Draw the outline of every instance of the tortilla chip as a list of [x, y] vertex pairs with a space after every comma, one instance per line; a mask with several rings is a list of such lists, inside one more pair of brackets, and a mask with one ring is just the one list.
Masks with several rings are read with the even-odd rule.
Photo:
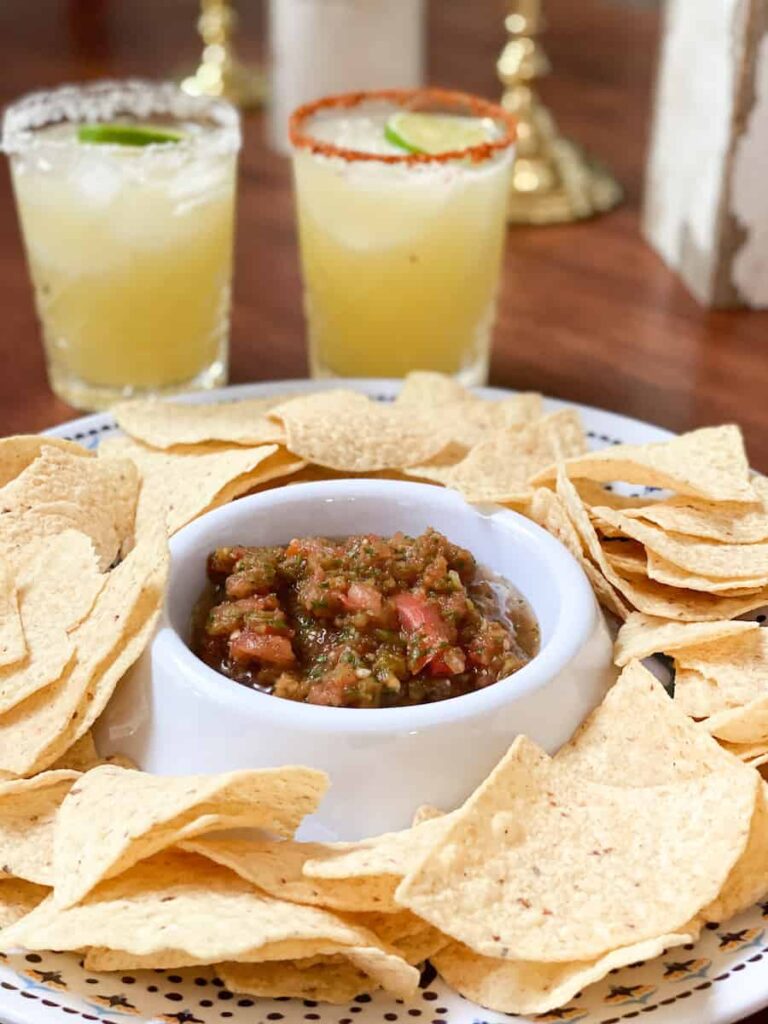
[[397, 913], [359, 913], [354, 915], [354, 921], [374, 933], [384, 944], [392, 947], [410, 964], [417, 965], [428, 959], [449, 943], [450, 939], [409, 911], [398, 909]]
[[44, 448], [54, 448], [73, 455], [85, 458], [93, 458], [95, 454], [77, 443], [55, 437], [35, 434], [36, 435], [17, 435], [0, 439], [0, 487], [3, 487], [18, 476], [39, 457]]
[[358, 969], [348, 960], [338, 956], [301, 959], [291, 962], [269, 962], [257, 964], [228, 963], [217, 965], [217, 972], [229, 991], [266, 998], [287, 997], [332, 1003], [347, 1003], [356, 996], [374, 991], [377, 987], [370, 977]]
[[69, 634], [90, 612], [107, 576], [99, 572], [97, 556], [91, 538], [69, 529], [56, 536], [44, 537], [27, 545], [23, 552], [23, 562], [17, 574], [22, 625], [28, 649], [27, 656], [16, 664], [0, 669], [0, 714], [11, 709], [33, 694], [57, 681], [73, 663], [76, 648]]
[[92, 733], [89, 731], [82, 736], [51, 765], [50, 770], [67, 769], [81, 772], [85, 772], [103, 762], [98, 753]]
[[400, 903], [481, 955], [536, 961], [589, 960], [615, 949], [680, 930], [719, 895], [731, 870], [746, 849], [760, 778], [738, 766], [669, 785], [639, 788], [615, 787], [585, 781], [547, 756], [525, 737], [518, 737], [506, 757], [458, 813], [448, 834], [403, 881], [395, 894]]
[[543, 416], [542, 397], [537, 394], [522, 394], [496, 401], [478, 400], [438, 406], [434, 409], [433, 418], [437, 429], [466, 452], [496, 433], [538, 422]]
[[396, 399], [396, 405], [434, 408], [443, 405], [448, 405], [463, 401], [476, 402], [483, 401], [454, 377], [434, 371], [412, 371], [406, 375]]
[[99, 764], [105, 764], [132, 770], [139, 770], [138, 764], [127, 755], [119, 753], [115, 753], [99, 759]]
[[631, 509], [625, 512], [631, 518], [637, 518], [656, 525], [665, 531], [728, 543], [749, 544], [768, 541], [768, 482], [763, 477], [752, 477], [751, 486], [760, 498], [760, 503], [757, 507], [730, 506], [719, 503], [688, 501], [680, 498]]
[[285, 900], [349, 912], [372, 911], [395, 911], [400, 909], [394, 901], [394, 891], [400, 879], [389, 874], [333, 879], [329, 880], [305, 877], [302, 869], [307, 859], [322, 857], [332, 844], [294, 842], [286, 840], [276, 842], [202, 837], [183, 842], [181, 848], [207, 857], [216, 863], [228, 868], [269, 894]]
[[614, 786], [657, 786], [700, 776], [709, 772], [732, 769], [733, 761], [706, 732], [689, 718], [667, 694], [661, 683], [638, 662], [634, 661], [625, 668], [598, 708], [587, 718], [571, 739], [555, 756], [555, 761], [575, 776], [582, 775], [591, 780]]
[[427, 821], [442, 817], [444, 816], [445, 812], [429, 804], [423, 804], [418, 807], [414, 813], [412, 822], [412, 826], [417, 826]]
[[0, 669], [13, 665], [25, 658], [27, 650], [18, 604], [18, 595], [13, 576], [7, 564], [0, 564]]
[[714, 641], [678, 649], [675, 654], [676, 669], [698, 673], [714, 683], [721, 701], [721, 707], [737, 708], [762, 697], [768, 698], [768, 629], [762, 629], [755, 623], [748, 623], [754, 628], [748, 628]]
[[574, 484], [584, 504], [589, 507], [608, 507], [622, 510], [653, 506], [660, 499], [655, 499], [646, 493], [631, 495], [615, 490], [612, 484], [601, 484], [585, 478], [574, 478]]
[[527, 425], [498, 431], [472, 448], [464, 459], [452, 466], [438, 467], [415, 463], [410, 470], [411, 474], [437, 481], [460, 491], [468, 501], [515, 503], [528, 497], [530, 491], [529, 478], [541, 468], [586, 449], [586, 440], [578, 411], [569, 409], [559, 411]]
[[757, 798], [750, 829], [749, 840], [742, 855], [732, 869], [719, 895], [701, 912], [704, 920], [718, 922], [725, 921], [747, 909], [768, 893], [768, 786], [760, 779]]
[[33, 774], [50, 765], [88, 731], [106, 704], [120, 678], [140, 655], [152, 633], [162, 600], [168, 564], [167, 543], [163, 527], [158, 523], [154, 531], [146, 534], [120, 564], [109, 573], [90, 614], [70, 635], [76, 651], [75, 661], [60, 680], [26, 699], [0, 717], [0, 770], [19, 775]]
[[269, 457], [256, 468], [253, 473], [233, 480], [222, 488], [212, 503], [204, 509], [201, 515], [230, 502], [235, 499], [272, 485], [277, 481], [286, 482], [293, 482], [293, 477], [306, 467], [306, 463], [283, 449], [279, 449], [275, 454]]
[[[585, 549], [584, 567], [602, 603], [606, 603], [611, 592], [618, 592], [623, 602], [646, 614], [681, 621], [708, 621], [733, 618], [759, 607], [768, 602], [768, 590], [744, 597], [728, 598], [665, 586], [651, 580], [627, 579], [614, 570], [607, 559], [594, 526], [579, 494], [561, 466], [557, 475], [557, 491]], [[598, 573], [605, 580], [602, 585], [596, 577]]]
[[649, 549], [647, 553], [646, 568], [648, 577], [666, 585], [714, 594], [719, 596], [738, 597], [765, 591], [766, 577], [741, 578], [737, 580], [717, 578], [693, 573], [689, 570], [683, 569]]
[[[38, 761], [35, 770], [48, 765], [50, 758], [58, 758], [93, 726], [104, 710], [120, 680], [143, 652], [152, 638], [164, 595], [164, 584], [167, 573], [167, 553], [163, 552], [141, 590], [139, 597], [127, 620], [117, 646], [110, 652], [89, 677], [87, 687], [64, 733], [55, 740]], [[105, 759], [106, 763], [133, 767], [130, 759], [118, 754]], [[79, 688], [82, 679], [89, 674], [87, 665], [82, 676], [77, 668], [73, 673], [73, 679], [77, 680]]]
[[621, 592], [636, 609], [648, 615], [670, 618], [683, 622], [708, 622], [738, 616], [762, 607], [768, 603], [768, 590], [764, 589], [758, 592], [736, 597], [723, 596], [669, 587], [651, 580], [625, 580], [619, 576]]
[[621, 512], [607, 508], [593, 509], [593, 517], [600, 524], [605, 522], [641, 543], [648, 549], [694, 576], [705, 576], [734, 581], [733, 586], [740, 586], [739, 580], [750, 580], [744, 585], [764, 585], [768, 578], [768, 542], [745, 545], [741, 544], [731, 544], [668, 533], [654, 525], [631, 519]]
[[436, 373], [421, 371], [408, 375], [395, 402], [395, 406], [408, 408], [421, 415], [426, 409], [433, 418], [435, 428], [446, 433], [451, 439], [467, 447], [475, 445], [491, 433], [532, 422], [544, 416], [542, 395], [535, 393], [522, 393], [495, 400], [481, 398], [466, 389], [455, 380]]
[[412, 409], [374, 401], [359, 393], [337, 389], [294, 398], [277, 407], [271, 415], [283, 423], [286, 430], [286, 446], [297, 456], [331, 469], [362, 472], [398, 468], [427, 461], [438, 455], [450, 442], [430, 425], [428, 410], [420, 415]]
[[138, 473], [134, 465], [125, 459], [106, 462], [84, 456], [85, 448], [76, 454], [67, 449], [44, 446], [35, 460], [17, 477], [0, 490], [3, 514], [0, 518], [0, 542], [13, 559], [34, 538], [50, 537], [67, 530], [76, 530], [90, 537], [98, 555], [100, 570], [106, 570], [131, 544], [139, 487]]
[[768, 695], [763, 695], [741, 706], [722, 710], [712, 714], [703, 724], [714, 737], [737, 743], [760, 743], [768, 741]]
[[428, 851], [441, 841], [453, 822], [456, 812], [434, 819], [430, 819], [412, 828], [359, 841], [323, 844], [324, 852], [322, 856], [315, 856], [305, 861], [303, 871], [305, 876], [312, 879], [343, 879], [377, 877], [387, 875], [399, 878], [408, 873]]
[[[172, 534], [204, 512], [228, 502], [270, 476], [268, 460], [280, 450], [275, 444], [249, 448], [236, 448], [199, 454], [179, 454], [152, 449], [125, 437], [109, 438], [99, 448], [99, 456], [107, 461], [115, 457], [130, 458], [138, 468], [142, 482], [138, 506], [136, 531], [139, 536], [155, 517], [162, 516], [166, 519], [168, 535]], [[295, 460], [286, 460], [281, 453], [276, 462], [277, 476], [290, 472], [296, 464]]]
[[[695, 723], [669, 698], [661, 684], [636, 660], [625, 669], [598, 709], [590, 716], [555, 758], [566, 771], [616, 786], [657, 786], [717, 772], [734, 770], [734, 758]], [[718, 897], [700, 913], [701, 920], [722, 920], [747, 908], [768, 891], [768, 818], [766, 814], [766, 788], [762, 783], [759, 788], [748, 841], [743, 853], [732, 869]]]
[[626, 619], [632, 610], [616, 590], [602, 575], [599, 570], [586, 556], [586, 547], [569, 514], [565, 504], [560, 496], [547, 488], [537, 488], [532, 494], [529, 506], [526, 514], [560, 541], [580, 563], [588, 578], [597, 599], [602, 606], [621, 620]]
[[92, 539], [81, 531], [68, 529], [54, 536], [31, 539], [23, 550], [23, 564], [19, 566], [16, 576], [21, 605], [22, 622], [47, 620], [69, 634], [89, 616], [109, 574], [99, 571], [98, 557]]
[[721, 747], [729, 753], [743, 761], [751, 767], [758, 767], [768, 762], [768, 740], [755, 743], [732, 743], [728, 741], [722, 740], [719, 742]]
[[[383, 987], [394, 995], [412, 998], [419, 974], [392, 950], [384, 950], [375, 945], [353, 946], [316, 938], [279, 941], [265, 944], [252, 954], [244, 965], [273, 964], [278, 968], [299, 965], [300, 969], [306, 970], [326, 964], [348, 963], [365, 976], [364, 991], [373, 991]], [[119, 951], [114, 951], [92, 946], [86, 954], [84, 965], [88, 971], [158, 970], [152, 966], [157, 960], [157, 955], [131, 956]], [[183, 952], [173, 950], [162, 952], [163, 962], [188, 963]], [[375, 942], [375, 936], [365, 933], [364, 942]], [[326, 913], [315, 908], [305, 907], [301, 910]], [[226, 965], [231, 970], [237, 962]]]
[[50, 891], [47, 887], [39, 885], [16, 878], [1, 878], [0, 883], [0, 930], [13, 924], [28, 914], [45, 899]]
[[719, 690], [716, 682], [696, 671], [676, 668], [674, 683], [674, 698], [676, 706], [684, 713], [695, 719], [705, 719], [718, 712], [728, 710], [730, 706], [724, 693]]
[[283, 394], [269, 398], [247, 399], [221, 403], [190, 404], [153, 399], [140, 399], [119, 403], [110, 410], [121, 429], [132, 438], [154, 448], [166, 449], [181, 445], [197, 445], [212, 442], [223, 442], [250, 447], [263, 444], [282, 443], [284, 436], [283, 429], [265, 414], [287, 398]]
[[554, 492], [546, 488], [538, 488], [532, 494], [529, 509], [529, 515], [531, 519], [560, 541], [577, 560], [581, 561], [583, 552], [581, 540], [570, 519], [560, 497]]
[[402, 910], [394, 900], [394, 892], [400, 879], [437, 840], [450, 825], [451, 815], [438, 815], [410, 829], [352, 843], [253, 842], [249, 840], [197, 839], [182, 843], [184, 848], [208, 857], [268, 892], [283, 899], [350, 912], [376, 911], [389, 912]]
[[582, 566], [598, 601], [602, 607], [613, 614], [621, 621], [625, 621], [632, 612], [632, 608], [624, 598], [590, 561], [582, 561]]
[[647, 558], [645, 550], [642, 546], [631, 541], [623, 541], [617, 542], [605, 540], [600, 543], [609, 563], [616, 572], [625, 577], [634, 577], [645, 578], [647, 574]]
[[168, 968], [232, 961], [254, 962], [341, 953], [354, 956], [355, 965], [399, 996], [411, 995], [418, 981], [418, 972], [380, 944], [372, 934], [322, 909], [281, 901], [261, 893], [238, 876], [204, 858], [178, 851], [167, 851], [137, 865], [120, 876], [102, 883], [83, 903], [62, 910], [52, 897], [1, 935], [0, 944], [5, 949], [21, 946], [30, 949], [78, 950], [88, 947], [115, 953], [115, 957], [104, 956], [100, 969], [115, 969], [120, 962]]
[[59, 812], [54, 843], [56, 884], [55, 897], [58, 906], [69, 906], [83, 899], [99, 882], [112, 877], [181, 840], [210, 831], [236, 827], [260, 828], [283, 835], [292, 835], [304, 816], [315, 811], [329, 783], [324, 773], [301, 767], [235, 771], [218, 775], [180, 776], [155, 776], [112, 766], [101, 766], [85, 774], [71, 792]]
[[[594, 482], [620, 481], [652, 487], [667, 488], [680, 493], [716, 502], [753, 503], [760, 499], [750, 482], [750, 474], [741, 432], [737, 425], [701, 428], [668, 441], [639, 445], [616, 445], [569, 460], [565, 468], [570, 478], [586, 478]], [[550, 483], [556, 479], [556, 470], [552, 468], [539, 473], [531, 482], [535, 485]]]
[[461, 944], [453, 943], [435, 956], [432, 961], [443, 980], [464, 997], [489, 1009], [515, 1015], [542, 1014], [565, 1005], [584, 989], [620, 967], [654, 958], [669, 948], [695, 942], [697, 929], [692, 929], [689, 933], [665, 935], [611, 951], [598, 959], [591, 961], [552, 963], [496, 959], [480, 956]]
[[[167, 948], [146, 954], [136, 954], [123, 950], [97, 946], [88, 947], [84, 965], [89, 971], [127, 971], [181, 969], [194, 966], [199, 967], [212, 965], [192, 963], [192, 956], [183, 949]], [[252, 962], [278, 962], [338, 955], [339, 947], [335, 942], [324, 942], [313, 939], [290, 939], [281, 941], [269, 942], [259, 948], [257, 956], [254, 950]], [[326, 913], [315, 908], [304, 908]], [[0, 935], [0, 945], [5, 938]]]
[[702, 623], [678, 623], [634, 612], [621, 628], [617, 636], [614, 651], [614, 663], [621, 667], [636, 659], [643, 659], [658, 653], [670, 654], [685, 648], [706, 645], [722, 639], [737, 637], [760, 628], [758, 622], [725, 620]]
[[68, 771], [45, 772], [32, 779], [0, 783], [0, 875], [5, 874], [43, 885], [53, 886], [54, 876], [52, 863], [54, 822], [60, 806], [78, 776], [78, 772]]

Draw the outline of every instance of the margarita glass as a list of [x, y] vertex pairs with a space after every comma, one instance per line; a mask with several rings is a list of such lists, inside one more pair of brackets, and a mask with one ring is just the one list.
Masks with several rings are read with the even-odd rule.
[[82, 409], [102, 408], [125, 396], [216, 386], [226, 381], [236, 168], [240, 134], [238, 113], [223, 101], [188, 97], [172, 84], [129, 81], [65, 87], [24, 97], [5, 112], [2, 146], [9, 156], [18, 211], [43, 333], [51, 387], [61, 398]]
[[[415, 369], [428, 369], [453, 374], [469, 385], [483, 383], [487, 375], [505, 229], [510, 170], [515, 132], [513, 119], [502, 108], [469, 95], [433, 89], [379, 91], [327, 98], [297, 109], [290, 125], [311, 369], [313, 376], [402, 376]], [[419, 136], [400, 138], [391, 126], [415, 120]]]

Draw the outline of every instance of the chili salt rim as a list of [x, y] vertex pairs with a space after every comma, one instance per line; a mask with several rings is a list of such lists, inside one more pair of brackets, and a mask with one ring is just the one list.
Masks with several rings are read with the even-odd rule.
[[[498, 104], [464, 92], [437, 88], [417, 88], [413, 89], [389, 89], [365, 91], [330, 96], [302, 105], [293, 112], [289, 120], [289, 139], [294, 148], [307, 150], [316, 155], [339, 158], [349, 162], [364, 161], [400, 165], [441, 164], [468, 158], [476, 163], [484, 162], [499, 152], [509, 148], [517, 139], [517, 119]], [[347, 148], [317, 139], [303, 129], [303, 123], [318, 112], [327, 109], [352, 109], [368, 101], [383, 100], [405, 108], [410, 101], [422, 99], [445, 105], [463, 105], [469, 108], [474, 116], [491, 119], [501, 123], [505, 130], [500, 138], [460, 149], [447, 151], [438, 154], [420, 153], [386, 154]]]

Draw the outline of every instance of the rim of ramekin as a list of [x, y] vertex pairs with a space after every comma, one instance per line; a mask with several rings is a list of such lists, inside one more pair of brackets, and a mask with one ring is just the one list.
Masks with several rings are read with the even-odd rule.
[[[289, 139], [295, 149], [309, 151], [315, 155], [345, 160], [350, 163], [359, 162], [374, 162], [402, 166], [415, 166], [429, 164], [444, 164], [467, 159], [474, 163], [482, 163], [512, 146], [517, 139], [517, 119], [500, 105], [469, 93], [435, 87], [369, 90], [328, 96], [302, 105], [293, 112], [289, 120]], [[406, 153], [400, 154], [374, 153], [336, 145], [313, 137], [303, 126], [308, 119], [320, 111], [330, 109], [349, 110], [368, 102], [380, 100], [389, 102], [407, 109], [410, 102], [424, 99], [437, 105], [469, 107], [473, 116], [493, 119], [504, 127], [500, 138], [461, 149], [434, 154], [424, 153]]]

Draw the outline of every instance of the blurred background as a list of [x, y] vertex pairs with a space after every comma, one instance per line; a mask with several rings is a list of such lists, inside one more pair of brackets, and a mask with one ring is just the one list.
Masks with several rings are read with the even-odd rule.
[[[733, 418], [737, 412], [759, 457], [762, 442], [759, 402], [738, 401], [765, 383], [763, 362], [756, 357], [765, 321], [763, 315], [739, 311], [711, 311], [701, 307], [640, 236], [640, 209], [661, 18], [659, 5], [642, 0], [546, 0], [547, 30], [542, 40], [554, 70], [538, 84], [561, 129], [607, 163], [625, 190], [624, 202], [612, 213], [574, 225], [510, 228], [490, 383], [535, 390], [623, 412], [673, 428]], [[176, 76], [192, 70], [199, 60], [198, 5], [192, 0], [4, 0], [0, 7], [0, 102], [5, 103], [31, 89], [106, 76]], [[268, 146], [262, 109], [245, 115], [238, 204], [231, 382], [306, 374], [304, 325], [288, 160]], [[0, 165], [0, 302], [5, 318], [0, 350], [6, 356], [0, 399], [25, 391], [29, 400], [9, 414], [7, 429], [37, 429], [65, 416], [66, 407], [54, 403], [42, 384], [44, 373], [28, 275], [23, 258], [6, 166]], [[503, 22], [511, 7], [502, 0], [428, 0], [426, 30], [427, 82], [468, 90], [495, 100], [502, 94], [496, 64], [507, 37]], [[268, 60], [265, 4], [257, 0], [239, 0], [236, 44], [242, 60], [264, 64]], [[13, 341], [24, 338], [23, 352]]]

